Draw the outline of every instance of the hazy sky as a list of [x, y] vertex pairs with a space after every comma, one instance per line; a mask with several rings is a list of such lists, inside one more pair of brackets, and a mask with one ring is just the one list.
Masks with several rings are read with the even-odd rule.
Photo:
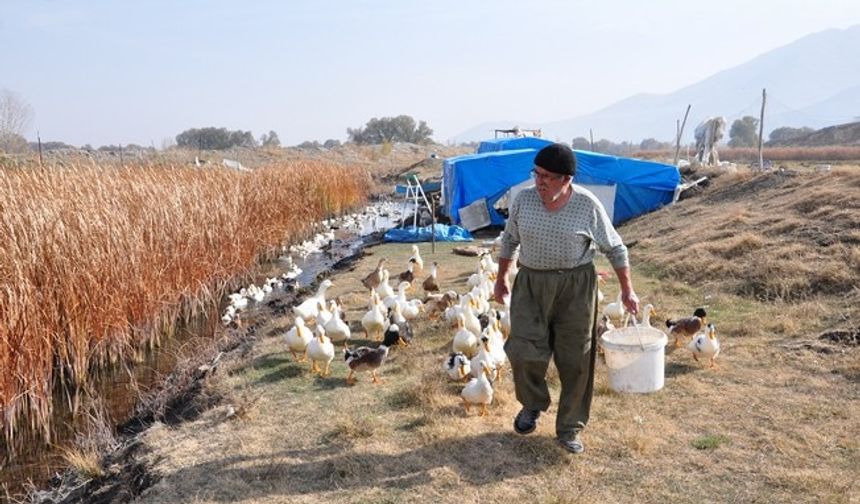
[[33, 106], [35, 117], [27, 138], [64, 141], [75, 145], [123, 143], [161, 146], [163, 141], [190, 127], [214, 126], [253, 131], [255, 138], [272, 129], [286, 146], [306, 140], [346, 139], [346, 128], [361, 126], [372, 117], [408, 114], [428, 122], [441, 143], [482, 122], [499, 119], [540, 122], [576, 117], [639, 92], [669, 93], [808, 34], [830, 28], [845, 28], [860, 23], [860, 0], [730, 0], [472, 1], [211, 1], [195, 0], [83, 1], [0, 0], [0, 86], [18, 93]]

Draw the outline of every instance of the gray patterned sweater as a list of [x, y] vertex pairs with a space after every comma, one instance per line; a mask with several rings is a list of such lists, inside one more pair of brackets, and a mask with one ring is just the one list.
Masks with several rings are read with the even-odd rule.
[[524, 266], [535, 269], [569, 269], [592, 261], [596, 248], [605, 254], [614, 268], [629, 266], [627, 248], [614, 228], [603, 206], [594, 194], [579, 185], [573, 184], [574, 192], [567, 204], [556, 212], [548, 212], [541, 202], [537, 190], [533, 187], [522, 190], [512, 204], [502, 240], [500, 257], [510, 259], [520, 246], [519, 262]]

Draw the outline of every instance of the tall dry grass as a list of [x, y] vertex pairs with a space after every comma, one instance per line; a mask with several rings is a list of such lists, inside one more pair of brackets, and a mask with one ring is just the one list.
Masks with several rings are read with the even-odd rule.
[[306, 235], [311, 223], [364, 202], [371, 179], [365, 170], [324, 162], [290, 162], [242, 173], [220, 168], [204, 170], [178, 166], [109, 167], [92, 165], [0, 169], [0, 325], [0, 403], [4, 441], [10, 451], [24, 440], [51, 439], [52, 389], [57, 382], [81, 386], [98, 366], [119, 360], [132, 348], [156, 341], [184, 313], [196, 311], [220, 298], [229, 279], [249, 271], [260, 257], [276, 252], [281, 245]]

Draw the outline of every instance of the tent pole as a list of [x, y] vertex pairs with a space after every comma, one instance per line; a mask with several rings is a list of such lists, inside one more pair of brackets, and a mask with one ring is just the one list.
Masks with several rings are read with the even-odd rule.
[[432, 220], [431, 237], [431, 253], [435, 255], [436, 249], [435, 245], [436, 243], [435, 235], [436, 227], [435, 204], [435, 200], [431, 206], [431, 216]]
[[411, 185], [407, 179], [407, 186], [406, 191], [401, 209], [401, 214], [402, 218], [400, 226], [401, 228], [405, 227], [406, 218], [407, 218], [405, 213], [409, 199], [411, 189]]
[[[417, 219], [419, 207], [418, 200], [418, 185], [413, 189], [413, 202], [414, 206], [413, 219], [413, 231], [417, 230]], [[417, 176], [416, 179], [417, 181]]]

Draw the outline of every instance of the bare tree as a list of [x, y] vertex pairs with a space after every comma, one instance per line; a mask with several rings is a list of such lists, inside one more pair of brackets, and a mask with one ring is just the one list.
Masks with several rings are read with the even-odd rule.
[[33, 117], [33, 110], [31, 106], [15, 93], [4, 88], [0, 93], [0, 150], [8, 151], [10, 152], [23, 150], [27, 148], [27, 142], [23, 135], [29, 127]]

